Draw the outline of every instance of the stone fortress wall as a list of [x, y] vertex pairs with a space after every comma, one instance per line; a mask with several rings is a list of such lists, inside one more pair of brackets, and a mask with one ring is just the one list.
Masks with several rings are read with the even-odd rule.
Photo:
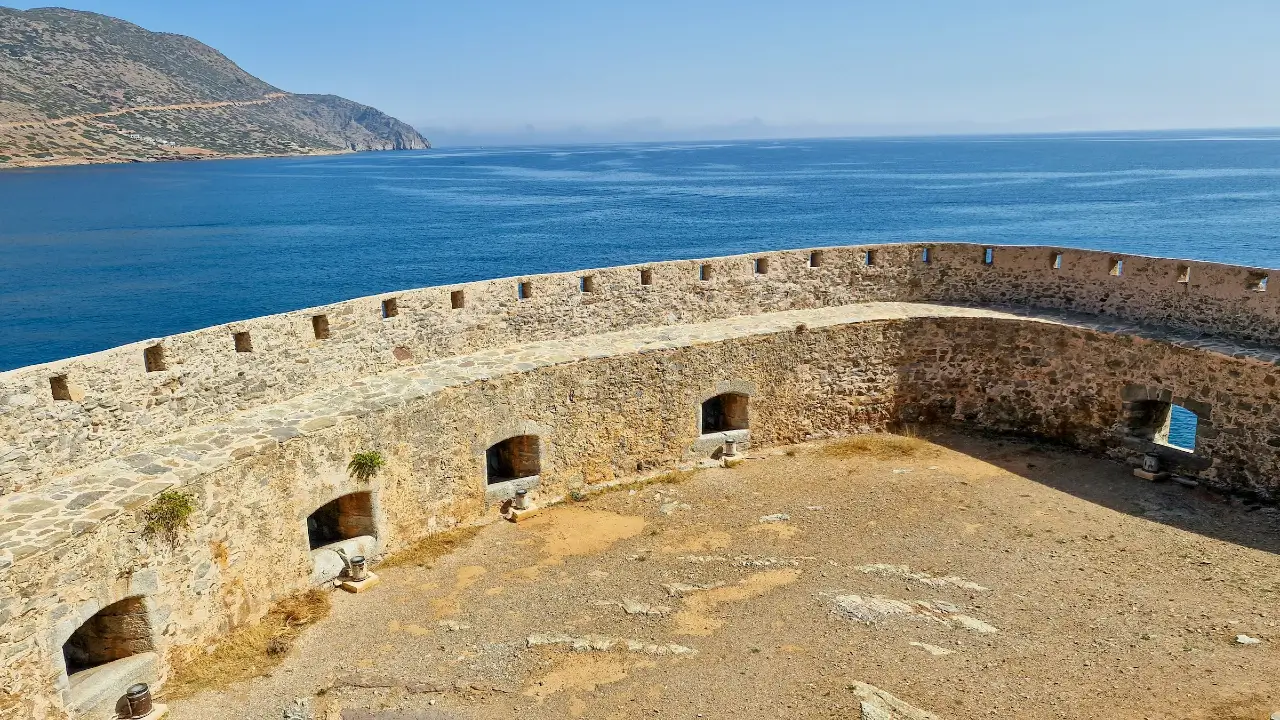
[[[1273, 501], [1280, 488], [1280, 431], [1272, 421], [1279, 398], [1280, 288], [1268, 288], [1268, 270], [1063, 249], [952, 244], [904, 244], [788, 251], [514, 278], [394, 293], [207, 329], [0, 374], [0, 652], [6, 674], [0, 704], [33, 717], [99, 717], [127, 679], [163, 680], [173, 660], [210, 645], [231, 628], [259, 617], [272, 602], [317, 582], [318, 552], [308, 544], [308, 517], [331, 500], [366, 493], [368, 542], [375, 555], [401, 548], [436, 530], [496, 515], [495, 485], [486, 485], [487, 448], [511, 437], [537, 437], [538, 470], [529, 486], [546, 501], [582, 486], [646, 476], [696, 460], [734, 432], [764, 446], [912, 423], [940, 423], [1041, 436], [1123, 459], [1158, 453], [1171, 469], [1227, 491]], [[137, 514], [162, 490], [178, 484], [198, 499], [191, 530], [173, 547], [142, 536]], [[1157, 441], [1152, 414], [1176, 402], [1200, 416], [1198, 447], [1188, 452]], [[702, 402], [723, 392], [749, 399], [749, 429], [707, 433], [701, 423]], [[106, 637], [104, 647], [129, 646], [129, 654], [78, 673], [64, 648]], [[388, 464], [371, 482], [357, 482], [344, 469], [352, 453], [374, 447]]]
[[[983, 246], [962, 244], [910, 244], [790, 251], [502, 279], [392, 293], [214, 327], [133, 344], [77, 358], [0, 373], [0, 493], [37, 487], [43, 482], [182, 430], [318, 389], [337, 386], [399, 366], [538, 340], [566, 338], [638, 327], [684, 324], [734, 316], [875, 301], [1025, 305], [1119, 318], [1141, 324], [1266, 345], [1280, 344], [1280, 290], [1264, 291], [1270, 270], [1042, 247], [993, 247], [989, 264]], [[153, 347], [156, 369], [148, 373], [143, 354]], [[318, 339], [315, 317], [324, 317], [326, 339]], [[384, 318], [382, 302], [394, 301], [394, 315]], [[60, 400], [50, 383], [63, 377]], [[527, 300], [516, 296], [522, 283], [530, 290]], [[582, 292], [582, 278], [590, 278], [591, 292]], [[809, 266], [813, 252], [820, 253], [819, 266]], [[709, 268], [710, 280], [700, 280], [701, 267]], [[755, 272], [758, 260], [766, 262], [766, 273]], [[651, 284], [641, 284], [644, 270]]]

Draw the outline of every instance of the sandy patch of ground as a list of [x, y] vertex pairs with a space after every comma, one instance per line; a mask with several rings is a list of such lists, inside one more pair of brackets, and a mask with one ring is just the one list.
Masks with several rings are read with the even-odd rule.
[[543, 568], [562, 565], [566, 557], [599, 554], [621, 540], [631, 538], [639, 534], [645, 525], [644, 519], [640, 517], [600, 511], [574, 506], [561, 506], [534, 516], [518, 525], [522, 530], [532, 533], [541, 541], [542, 556], [536, 565], [517, 569], [513, 574], [528, 579], [536, 578]]
[[800, 576], [800, 570], [789, 569], [768, 571], [752, 574], [732, 585], [696, 591], [685, 599], [683, 608], [675, 617], [677, 635], [710, 635], [725, 624], [724, 620], [711, 616], [717, 606], [727, 603], [739, 602], [761, 596], [775, 589], [793, 582]]
[[[634, 668], [651, 668], [656, 664], [651, 661], [626, 661], [613, 655], [568, 654], [557, 657], [555, 668], [533, 680], [523, 693], [540, 701], [558, 693], [568, 690], [591, 692], [600, 686], [618, 682], [628, 676], [628, 671]], [[578, 701], [584, 711], [586, 706], [582, 701]]]
[[[1120, 465], [1023, 442], [940, 436], [935, 444], [874, 440], [839, 447], [801, 446], [758, 454], [737, 468], [709, 470], [675, 484], [622, 489], [544, 513], [523, 524], [494, 523], [428, 567], [400, 566], [378, 571], [384, 582], [370, 594], [333, 596], [333, 613], [301, 636], [282, 666], [265, 676], [171, 705], [172, 720], [224, 717], [279, 720], [283, 708], [305, 698], [323, 720], [361, 711], [433, 713], [414, 717], [495, 718], [861, 718], [1180, 720], [1265, 720], [1280, 704], [1280, 516], [1178, 486], [1145, 484]], [[1241, 645], [1239, 634], [1261, 642]]]

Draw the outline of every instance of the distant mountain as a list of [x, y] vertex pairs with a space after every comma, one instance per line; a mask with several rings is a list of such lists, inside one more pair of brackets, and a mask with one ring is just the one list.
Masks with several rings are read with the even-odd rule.
[[93, 13], [56, 8], [21, 11], [0, 7], [0, 167], [261, 155], [285, 155], [376, 150], [425, 149], [431, 145], [411, 126], [368, 106], [332, 95], [289, 94], [247, 73], [216, 50], [186, 36], [151, 32], [122, 20]]

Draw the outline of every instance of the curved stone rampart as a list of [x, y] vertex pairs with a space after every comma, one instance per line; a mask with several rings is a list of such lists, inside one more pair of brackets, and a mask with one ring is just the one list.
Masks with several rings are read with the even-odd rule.
[[[937, 245], [898, 245], [823, 249], [814, 268], [807, 250], [503, 280], [399, 293], [392, 317], [382, 318], [381, 296], [165, 338], [164, 370], [143, 367], [144, 344], [2, 374], [5, 475], [15, 487], [0, 500], [0, 646], [8, 677], [0, 693], [0, 712], [35, 718], [98, 717], [97, 702], [126, 680], [162, 682], [174, 659], [202, 650], [232, 628], [261, 616], [270, 603], [314, 582], [321, 509], [344, 497], [361, 497], [345, 538], [390, 553], [439, 529], [496, 516], [496, 490], [527, 486], [544, 502], [586, 486], [656, 474], [702, 458], [729, 437], [764, 446], [910, 424], [940, 423], [1045, 437], [1124, 460], [1159, 454], [1165, 468], [1232, 492], [1271, 501], [1280, 489], [1280, 433], [1271, 422], [1280, 399], [1274, 294], [1251, 285], [1261, 270], [1128, 257], [1117, 277], [1109, 254], [1030, 248]], [[63, 647], [87, 623], [110, 631], [110, 609], [128, 606], [149, 636], [129, 639], [144, 650], [94, 676], [95, 694], [68, 663]], [[160, 491], [178, 485], [196, 501], [189, 529], [172, 545], [142, 533], [139, 513]], [[1173, 401], [1200, 415], [1199, 443], [1192, 452], [1152, 440], [1148, 407]], [[492, 484], [494, 444], [513, 437], [536, 438], [518, 450], [536, 456], [519, 477]], [[746, 398], [730, 426], [707, 428], [704, 403], [725, 392]], [[345, 467], [354, 452], [379, 449], [387, 466], [370, 481], [354, 479]], [[311, 317], [326, 314], [329, 338], [316, 339]], [[237, 354], [232, 333], [248, 331], [248, 346]], [[464, 307], [453, 311], [449, 294], [465, 292]], [[519, 282], [532, 282], [528, 299], [517, 298]]]
[[[390, 293], [234, 323], [133, 344], [76, 358], [0, 373], [0, 493], [36, 487], [50, 479], [173, 433], [321, 388], [337, 386], [395, 367], [519, 343], [770, 312], [875, 301], [1000, 304], [1059, 309], [1119, 318], [1240, 341], [1273, 344], [1280, 338], [1280, 301], [1266, 287], [1269, 270], [1044, 247], [990, 247], [965, 244], [903, 244], [788, 251], [511, 278]], [[145, 355], [150, 347], [158, 349], [148, 373]]]

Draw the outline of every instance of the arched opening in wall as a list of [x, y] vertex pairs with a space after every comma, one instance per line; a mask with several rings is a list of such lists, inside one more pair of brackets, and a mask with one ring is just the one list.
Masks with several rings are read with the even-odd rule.
[[357, 492], [344, 495], [320, 507], [307, 518], [307, 527], [309, 546], [312, 550], [337, 542], [363, 536], [377, 536], [371, 492]]
[[1181, 405], [1157, 400], [1147, 400], [1133, 403], [1129, 411], [1129, 426], [1131, 435], [1159, 444], [1188, 452], [1196, 452], [1200, 419], [1197, 413]]
[[715, 396], [703, 402], [701, 406], [701, 434], [707, 434], [738, 430], [747, 430], [749, 423], [749, 397], [741, 393], [725, 393]]
[[62, 651], [73, 694], [89, 671], [109, 665], [155, 650], [151, 620], [143, 597], [131, 597], [112, 604], [96, 613], [73, 632], [63, 645]]
[[486, 453], [486, 483], [489, 485], [541, 475], [541, 450], [539, 437], [535, 435], [522, 435], [506, 439], [489, 447]]

